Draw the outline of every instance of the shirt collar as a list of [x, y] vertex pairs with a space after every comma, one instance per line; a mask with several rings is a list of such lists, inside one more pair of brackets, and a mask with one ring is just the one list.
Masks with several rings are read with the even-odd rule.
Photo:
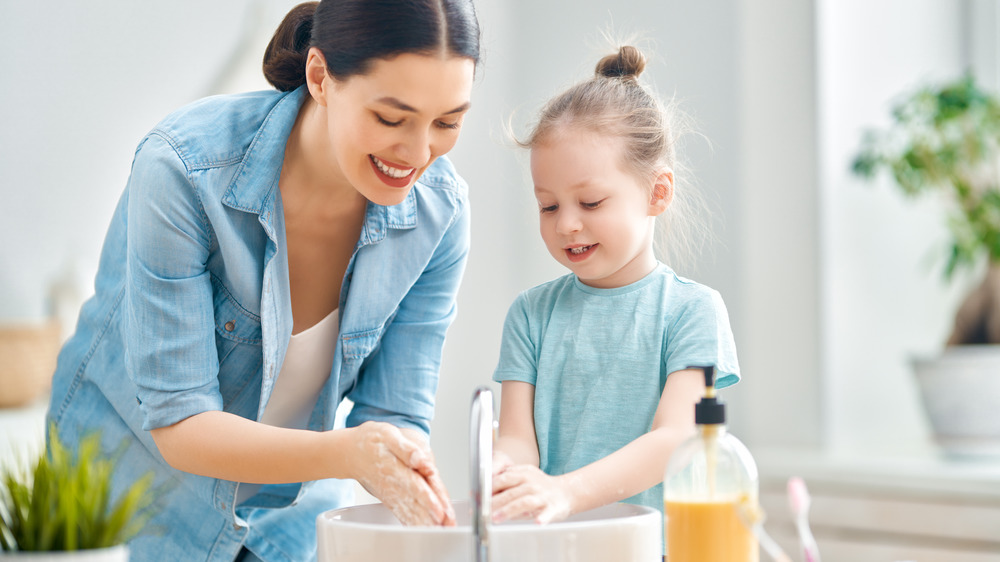
[[[275, 208], [274, 201], [284, 157], [284, 148], [301, 106], [308, 94], [308, 88], [304, 85], [281, 97], [269, 113], [253, 139], [223, 198], [223, 202], [231, 207], [260, 215], [263, 224], [271, 225], [271, 214]], [[415, 228], [417, 220], [415, 185], [400, 204], [392, 206], [384, 206], [371, 203], [367, 205], [363, 242], [373, 243], [383, 239], [387, 228], [402, 229]]]
[[223, 202], [230, 207], [261, 215], [261, 221], [270, 222], [270, 214], [275, 208], [274, 201], [284, 157], [284, 148], [301, 106], [308, 91], [305, 85], [283, 95], [270, 111], [252, 140], [223, 198]]

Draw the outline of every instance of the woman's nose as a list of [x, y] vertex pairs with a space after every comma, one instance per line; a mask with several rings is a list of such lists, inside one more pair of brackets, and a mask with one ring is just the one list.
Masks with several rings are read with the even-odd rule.
[[414, 131], [402, 140], [399, 152], [399, 156], [404, 159], [406, 164], [416, 168], [420, 168], [428, 164], [431, 158], [432, 151], [431, 146], [430, 137], [426, 131]]

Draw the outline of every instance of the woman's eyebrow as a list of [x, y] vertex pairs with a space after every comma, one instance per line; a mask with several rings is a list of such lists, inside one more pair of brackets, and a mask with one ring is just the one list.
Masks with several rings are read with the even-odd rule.
[[[387, 97], [379, 98], [376, 102], [388, 105], [400, 110], [414, 113], [418, 113], [418, 110], [396, 98], [391, 96]], [[448, 115], [465, 111], [471, 107], [471, 102], [465, 102], [465, 103], [447, 112], [443, 113], [443, 115]]]

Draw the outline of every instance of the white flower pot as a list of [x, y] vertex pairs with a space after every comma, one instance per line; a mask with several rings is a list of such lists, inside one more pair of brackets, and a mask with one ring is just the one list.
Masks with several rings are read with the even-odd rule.
[[34, 552], [26, 551], [10, 552], [0, 551], [0, 561], [5, 562], [129, 562], [129, 553], [127, 545], [118, 545], [107, 548], [70, 551], [44, 551]]
[[984, 345], [951, 346], [938, 357], [913, 359], [913, 366], [925, 408], [937, 443], [946, 454], [964, 457], [1000, 457], [1000, 345]]

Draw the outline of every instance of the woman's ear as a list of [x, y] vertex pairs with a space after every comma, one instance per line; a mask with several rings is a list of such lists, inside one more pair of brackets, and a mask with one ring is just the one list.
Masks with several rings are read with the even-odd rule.
[[649, 207], [649, 216], [657, 216], [663, 213], [669, 206], [672, 200], [674, 192], [674, 179], [673, 172], [670, 168], [665, 168], [655, 177]]
[[305, 73], [306, 84], [313, 99], [321, 106], [326, 106], [326, 100], [325, 96], [327, 88], [331, 87], [331, 82], [327, 82], [328, 73], [325, 58], [319, 49], [315, 47], [311, 47], [308, 51], [307, 55]]

